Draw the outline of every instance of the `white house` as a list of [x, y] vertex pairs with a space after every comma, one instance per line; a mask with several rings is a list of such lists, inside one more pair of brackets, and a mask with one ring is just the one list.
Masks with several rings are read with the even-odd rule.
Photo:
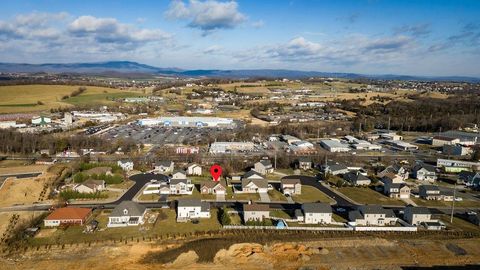
[[137, 226], [144, 223], [144, 218], [146, 211], [146, 207], [138, 203], [131, 201], [123, 201], [114, 208], [109, 217], [108, 227], [120, 227], [133, 226]]
[[330, 205], [325, 203], [303, 203], [302, 208], [304, 216], [304, 223], [307, 224], [328, 224], [332, 222], [332, 209]]
[[202, 175], [202, 167], [200, 165], [196, 164], [192, 164], [187, 167], [187, 174], [190, 175]]
[[242, 179], [241, 184], [241, 193], [267, 193], [268, 191], [268, 181], [264, 179]]
[[202, 218], [210, 218], [210, 204], [207, 202], [203, 202], [198, 199], [183, 199], [178, 201], [177, 212], [177, 222], [187, 222], [188, 220]]
[[286, 196], [286, 194], [293, 195], [300, 195], [302, 186], [300, 180], [301, 179], [281, 179], [281, 189]]
[[404, 215], [403, 219], [410, 224], [418, 226], [419, 225], [423, 222], [430, 222], [435, 221], [431, 219], [431, 212], [425, 207], [421, 207], [407, 206], [404, 211]]
[[251, 203], [247, 204], [244, 204], [243, 207], [244, 222], [251, 221], [262, 221], [266, 218], [270, 218], [269, 204], [262, 204]]
[[270, 161], [268, 160], [260, 160], [260, 161], [255, 163], [254, 166], [254, 170], [259, 173], [263, 175], [270, 174], [268, 173], [273, 173], [274, 169]]
[[392, 209], [385, 209], [378, 205], [364, 205], [355, 210], [349, 212], [349, 220], [355, 224], [355, 226], [380, 226], [393, 225], [396, 223], [397, 219]]
[[185, 171], [177, 171], [172, 174], [172, 179], [186, 179], [187, 176]]
[[427, 164], [417, 164], [412, 170], [412, 176], [416, 179], [422, 181], [434, 182], [437, 179], [435, 167]]
[[133, 170], [134, 166], [134, 165], [133, 161], [125, 160], [119, 160], [118, 162], [117, 160], [117, 165], [123, 169], [123, 170], [127, 172]]
[[191, 195], [193, 192], [194, 185], [192, 184], [190, 179], [171, 179], [170, 182], [170, 194], [180, 195], [184, 194]]
[[170, 161], [159, 161], [161, 162], [156, 162], [154, 165], [154, 172], [157, 173], [169, 173], [173, 172], [174, 168], [174, 162]]

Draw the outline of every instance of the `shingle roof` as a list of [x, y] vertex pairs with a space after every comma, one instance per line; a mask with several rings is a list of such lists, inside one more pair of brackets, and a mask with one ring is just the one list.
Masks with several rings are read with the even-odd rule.
[[325, 203], [304, 203], [302, 206], [303, 209], [305, 213], [332, 213], [332, 209], [330, 205]]
[[186, 199], [182, 199], [178, 200], [178, 207], [201, 207], [201, 211], [210, 211], [210, 205], [208, 202], [204, 202], [199, 199], [188, 198]]
[[293, 178], [289, 178], [287, 179], [281, 179], [281, 183], [282, 185], [285, 184], [295, 184], [300, 183], [300, 179], [295, 178], [291, 179]]
[[[124, 216], [142, 216], [146, 209], [146, 207], [138, 203], [131, 201], [122, 201], [121, 203], [114, 208], [110, 215], [111, 217]], [[126, 215], [124, 212], [125, 208], [128, 211]]]
[[430, 210], [429, 209], [425, 207], [421, 207], [407, 206], [406, 208], [412, 209], [410, 210], [412, 213], [413, 214], [431, 214]]
[[246, 187], [248, 184], [252, 182], [254, 184], [258, 187], [261, 188], [268, 188], [268, 181], [264, 179], [242, 179], [242, 188]]
[[263, 176], [259, 173], [253, 170], [251, 170], [247, 172], [243, 175], [243, 178], [248, 178], [254, 175], [255, 175], [259, 176], [263, 178]]
[[188, 183], [188, 179], [171, 179], [170, 182], [171, 185], [176, 185], [180, 183], [184, 183], [186, 184]]
[[67, 207], [63, 207], [65, 208], [60, 208], [56, 209], [45, 218], [45, 220], [55, 220], [74, 219], [84, 219], [92, 212], [92, 208]]
[[244, 204], [243, 206], [243, 210], [246, 211], [269, 211], [269, 209], [270, 209], [268, 204], [261, 204], [254, 203], [250, 204]]
[[384, 208], [379, 205], [364, 205], [359, 207], [359, 211], [364, 214], [386, 214], [386, 212]]

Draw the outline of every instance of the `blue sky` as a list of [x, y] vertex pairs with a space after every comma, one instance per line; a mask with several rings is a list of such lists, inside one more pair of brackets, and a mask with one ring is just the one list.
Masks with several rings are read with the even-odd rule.
[[369, 74], [452, 75], [480, 76], [480, 1], [443, 0], [429, 1], [360, 0], [354, 1], [273, 0], [253, 1], [198, 0], [168, 1], [56, 1], [52, 0], [20, 1], [2, 1], [0, 12], [0, 62], [44, 63], [49, 62], [93, 62], [113, 60], [129, 60], [162, 67], [176, 67], [188, 69], [249, 69], [264, 68], [310, 70], [334, 72], [351, 72]]

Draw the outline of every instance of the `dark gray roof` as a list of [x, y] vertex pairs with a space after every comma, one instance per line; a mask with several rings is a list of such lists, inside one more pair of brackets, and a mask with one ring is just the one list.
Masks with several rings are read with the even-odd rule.
[[182, 199], [178, 200], [178, 207], [201, 207], [201, 211], [210, 211], [210, 205], [208, 202], [204, 202], [199, 199], [187, 198], [189, 199]]
[[436, 170], [435, 166], [429, 165], [430, 164], [426, 164], [422, 163], [424, 164], [418, 164], [412, 169], [415, 171], [417, 171], [423, 168], [428, 171], [431, 172], [436, 172]]
[[253, 170], [251, 170], [247, 172], [243, 175], [243, 178], [247, 178], [254, 175], [257, 175], [263, 178], [263, 176], [259, 173]]
[[171, 185], [176, 185], [180, 183], [184, 183], [187, 184], [188, 180], [186, 179], [171, 179], [170, 182]]
[[157, 166], [170, 167], [173, 162], [171, 161], [159, 161], [155, 163], [155, 166]]
[[[138, 203], [131, 201], [122, 201], [121, 203], [114, 208], [110, 215], [111, 217], [130, 216], [142, 216], [146, 209], [146, 207]], [[128, 211], [126, 215], [124, 212], [125, 208]]]
[[379, 205], [364, 205], [359, 207], [359, 211], [363, 214], [386, 214], [386, 212], [384, 208]]
[[270, 161], [271, 160], [260, 160], [259, 162], [266, 167], [272, 167], [272, 165]]
[[439, 189], [439, 187], [434, 185], [420, 185], [419, 188], [420, 190], [424, 189], [422, 190], [429, 191], [438, 191]]
[[370, 180], [370, 179], [357, 171], [353, 171], [344, 175], [343, 179], [350, 182], [361, 181]]
[[251, 204], [244, 204], [243, 207], [243, 211], [269, 211], [269, 209], [270, 209], [268, 204], [261, 204], [253, 203]]
[[353, 210], [355, 211], [351, 211], [349, 214], [350, 221], [355, 221], [357, 219], [362, 219], [363, 217], [359, 210]]
[[412, 213], [413, 214], [431, 214], [430, 210], [429, 209], [425, 207], [421, 207], [407, 206], [406, 208], [412, 209], [410, 210]]
[[296, 209], [294, 213], [295, 213], [295, 217], [303, 217], [304, 216], [302, 211], [300, 209]]
[[311, 159], [308, 157], [299, 157], [298, 160], [300, 162], [311, 162]]
[[335, 164], [330, 166], [329, 165], [329, 170], [332, 171], [339, 171], [348, 169], [348, 167], [346, 165], [342, 164]]
[[332, 213], [332, 209], [330, 205], [326, 203], [304, 203], [302, 206], [303, 209], [305, 213]]

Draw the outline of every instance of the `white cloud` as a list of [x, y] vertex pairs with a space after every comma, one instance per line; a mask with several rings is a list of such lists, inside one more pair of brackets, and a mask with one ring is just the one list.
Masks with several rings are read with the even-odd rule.
[[223, 2], [214, 0], [201, 1], [195, 0], [190, 0], [188, 4], [180, 0], [171, 1], [169, 8], [165, 13], [165, 17], [172, 19], [183, 19], [189, 21], [188, 26], [194, 28], [201, 29], [205, 35], [206, 34], [219, 29], [230, 29], [235, 27], [244, 22], [247, 18], [245, 15], [238, 11], [238, 4], [234, 1]]
[[251, 23], [252, 27], [256, 28], [256, 29], [264, 27], [265, 23], [263, 20], [259, 20]]
[[216, 45], [212, 45], [212, 46], [205, 48], [203, 51], [204, 54], [217, 54], [222, 52], [224, 48], [222, 46]]

